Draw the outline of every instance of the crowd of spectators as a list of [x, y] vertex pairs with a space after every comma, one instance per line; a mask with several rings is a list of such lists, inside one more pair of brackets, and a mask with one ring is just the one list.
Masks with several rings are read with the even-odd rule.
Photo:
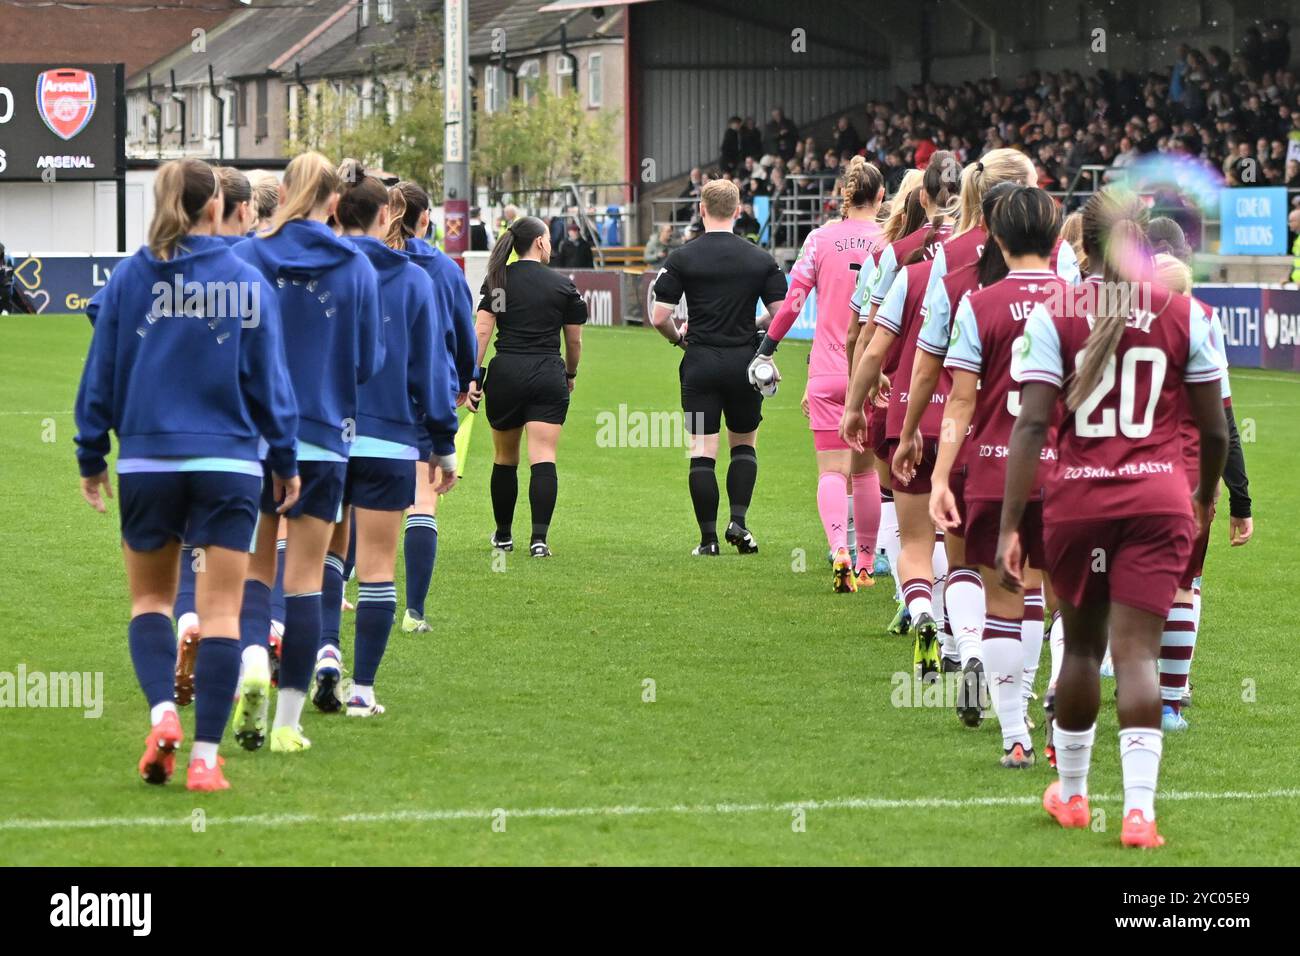
[[[1203, 50], [1180, 44], [1169, 68], [1148, 72], [1103, 70], [1087, 75], [1073, 70], [1029, 72], [1007, 83], [993, 77], [954, 84], [930, 83], [897, 90], [893, 99], [867, 101], [861, 131], [849, 115], [840, 116], [830, 137], [822, 143], [802, 134], [796, 122], [777, 107], [760, 129], [754, 117], [732, 116], [724, 133], [716, 166], [694, 168], [681, 198], [694, 199], [707, 179], [719, 176], [737, 181], [744, 203], [757, 196], [794, 197], [782, 206], [803, 211], [822, 196], [823, 214], [834, 213], [833, 182], [848, 159], [860, 153], [879, 166], [891, 193], [909, 168], [924, 168], [934, 151], [948, 148], [966, 163], [996, 147], [1023, 149], [1035, 161], [1040, 187], [1059, 192], [1091, 184], [1079, 174], [1086, 167], [1106, 167], [1103, 179], [1113, 179], [1144, 157], [1156, 154], [1193, 158], [1221, 172], [1227, 185], [1282, 185], [1300, 189], [1300, 87], [1292, 70], [1289, 24], [1277, 18], [1246, 30], [1235, 55], [1216, 45]], [[690, 204], [681, 204], [678, 223], [691, 221]]]

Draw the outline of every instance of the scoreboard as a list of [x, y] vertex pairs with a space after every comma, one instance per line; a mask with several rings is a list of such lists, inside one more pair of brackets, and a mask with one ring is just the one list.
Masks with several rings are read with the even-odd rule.
[[115, 64], [5, 64], [0, 64], [0, 183], [24, 181], [113, 180], [124, 173], [124, 132], [125, 118], [122, 67]]

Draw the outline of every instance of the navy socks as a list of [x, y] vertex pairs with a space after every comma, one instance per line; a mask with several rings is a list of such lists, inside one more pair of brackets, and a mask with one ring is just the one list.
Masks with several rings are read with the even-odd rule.
[[177, 647], [171, 619], [161, 613], [148, 613], [132, 618], [128, 629], [129, 649], [138, 681], [150, 707], [174, 700], [174, 676]]

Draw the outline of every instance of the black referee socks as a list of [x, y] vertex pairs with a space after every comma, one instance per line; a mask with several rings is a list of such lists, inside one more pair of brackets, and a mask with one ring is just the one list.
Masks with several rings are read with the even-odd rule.
[[493, 464], [490, 480], [490, 494], [497, 531], [497, 539], [504, 540], [511, 538], [511, 529], [518, 491], [517, 465]]
[[729, 465], [726, 478], [726, 484], [730, 507], [730, 520], [743, 528], [746, 527], [746, 516], [756, 482], [757, 472], [756, 448], [749, 445], [740, 445], [731, 448]]
[[693, 457], [690, 461], [688, 484], [697, 522], [701, 533], [701, 544], [717, 543], [716, 525], [719, 502], [719, 492], [715, 472], [716, 461], [712, 458], [700, 457]]
[[545, 542], [554, 510], [558, 491], [558, 478], [555, 462], [539, 462], [532, 465], [529, 489], [529, 499], [532, 517], [532, 528], [531, 543]]

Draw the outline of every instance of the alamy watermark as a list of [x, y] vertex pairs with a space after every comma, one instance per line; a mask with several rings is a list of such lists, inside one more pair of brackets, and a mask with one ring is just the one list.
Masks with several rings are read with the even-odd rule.
[[596, 445], [601, 448], [684, 448], [689, 457], [694, 434], [703, 434], [703, 414], [674, 411], [644, 411], [632, 409], [625, 403], [620, 403], [616, 410], [603, 410], [596, 414]]
[[92, 719], [99, 718], [103, 712], [103, 672], [56, 672], [28, 671], [25, 664], [19, 664], [16, 672], [0, 671], [0, 708], [61, 708], [82, 710], [85, 718]]
[[242, 328], [257, 328], [260, 324], [260, 304], [261, 284], [257, 282], [233, 281], [186, 281], [181, 274], [173, 274], [171, 282], [159, 280], [150, 288], [154, 298], [149, 318], [151, 323], [158, 318], [171, 317], [187, 317], [207, 320], [215, 331], [216, 326], [211, 324], [227, 318], [238, 319]]

